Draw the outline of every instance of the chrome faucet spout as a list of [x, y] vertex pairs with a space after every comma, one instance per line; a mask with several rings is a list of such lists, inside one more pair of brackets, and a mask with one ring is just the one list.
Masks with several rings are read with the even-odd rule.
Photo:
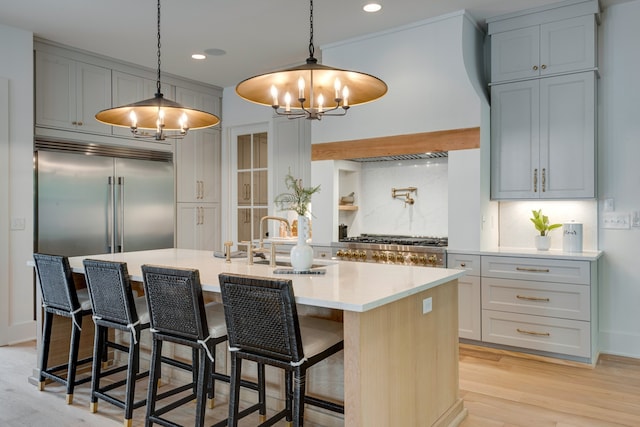
[[264, 248], [264, 235], [263, 228], [264, 222], [268, 220], [272, 220], [279, 221], [285, 224], [287, 231], [287, 232], [290, 236], [291, 230], [291, 228], [289, 223], [287, 219], [282, 217], [272, 216], [265, 216], [260, 219], [259, 234], [260, 232], [259, 246], [260, 248]]

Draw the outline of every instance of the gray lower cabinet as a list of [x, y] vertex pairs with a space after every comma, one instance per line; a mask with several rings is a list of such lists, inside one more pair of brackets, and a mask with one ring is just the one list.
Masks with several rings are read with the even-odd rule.
[[[494, 345], [513, 347], [517, 350], [591, 363], [597, 359], [597, 261], [503, 256], [449, 254], [449, 268], [465, 268], [470, 272], [459, 281], [460, 337], [471, 339]], [[480, 283], [476, 290], [472, 285], [476, 280]]]
[[481, 280], [480, 276], [481, 268], [480, 262], [482, 258], [478, 255], [456, 254], [447, 255], [447, 267], [467, 270], [467, 274], [458, 279], [458, 300], [459, 322], [459, 338], [481, 341]]

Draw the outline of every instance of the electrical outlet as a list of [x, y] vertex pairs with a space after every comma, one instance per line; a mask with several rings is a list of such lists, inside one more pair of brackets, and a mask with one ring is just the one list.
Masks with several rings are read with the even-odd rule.
[[432, 311], [432, 297], [430, 297], [423, 300], [423, 314], [426, 314]]
[[630, 217], [629, 213], [618, 213], [610, 212], [608, 213], [603, 213], [602, 218], [602, 229], [630, 229]]
[[25, 218], [21, 217], [13, 217], [15, 218], [11, 218], [11, 230], [24, 230], [26, 222]]
[[606, 198], [608, 199], [604, 199], [603, 210], [605, 212], [613, 212], [614, 210], [614, 199], [612, 198]]
[[634, 227], [640, 227], [640, 211], [636, 211], [632, 212], [631, 226]]

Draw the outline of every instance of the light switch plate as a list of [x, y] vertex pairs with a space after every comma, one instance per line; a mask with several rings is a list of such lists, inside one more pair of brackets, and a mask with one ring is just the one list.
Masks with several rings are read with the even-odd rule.
[[640, 227], [640, 211], [633, 211], [631, 217], [631, 226], [634, 227]]
[[602, 229], [630, 229], [630, 213], [609, 212], [607, 213], [603, 213], [601, 218], [602, 222]]
[[423, 300], [423, 314], [426, 314], [432, 311], [432, 297], [429, 297]]

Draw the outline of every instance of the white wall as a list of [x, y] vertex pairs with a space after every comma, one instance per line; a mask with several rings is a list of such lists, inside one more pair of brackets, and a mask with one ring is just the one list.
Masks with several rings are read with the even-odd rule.
[[[25, 265], [33, 253], [33, 56], [33, 33], [0, 25], [0, 74], [8, 83], [8, 100], [0, 99], [0, 103], [8, 101], [8, 146], [5, 141], [1, 144], [8, 157], [8, 180], [0, 180], [0, 198], [4, 197], [8, 201], [0, 210], [0, 225], [4, 226], [0, 233], [5, 250], [0, 250], [0, 268], [0, 297], [7, 298], [7, 310], [2, 310], [0, 326], [3, 330], [0, 334], [0, 345], [22, 341], [35, 338], [36, 333], [33, 304], [34, 299], [33, 280], [33, 270]], [[12, 220], [24, 220], [24, 228], [14, 230], [10, 227]]]
[[463, 29], [466, 16], [462, 11], [391, 30], [322, 47], [322, 64], [369, 73], [379, 77], [387, 83], [389, 90], [385, 96], [375, 102], [351, 108], [345, 118], [326, 118], [320, 122], [313, 123], [312, 134], [313, 143], [331, 142], [355, 139], [479, 126], [480, 120], [479, 99], [469, 80], [463, 59]]
[[[616, 211], [625, 212], [640, 210], [640, 144], [638, 140], [640, 133], [639, 107], [640, 91], [637, 72], [640, 67], [640, 52], [637, 42], [640, 38], [640, 0], [609, 7], [602, 15], [602, 23], [599, 29], [599, 57], [601, 77], [599, 81], [599, 168], [599, 199], [614, 198]], [[605, 253], [600, 272], [600, 342], [602, 352], [640, 357], [640, 270], [637, 265], [640, 254], [640, 229], [622, 230], [611, 230], [599, 229], [599, 247]]]

